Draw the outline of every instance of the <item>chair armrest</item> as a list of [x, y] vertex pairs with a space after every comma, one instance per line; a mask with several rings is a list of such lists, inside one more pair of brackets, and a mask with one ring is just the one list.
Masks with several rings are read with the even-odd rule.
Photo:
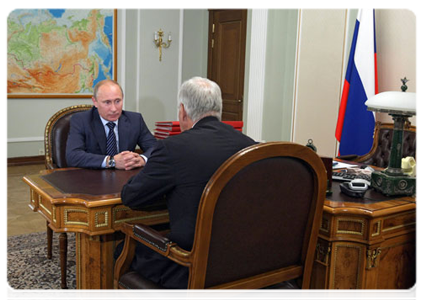
[[125, 223], [122, 228], [122, 231], [126, 233], [123, 250], [119, 257], [117, 258], [114, 269], [114, 288], [117, 289], [119, 288], [119, 280], [121, 276], [129, 270], [135, 254], [136, 242], [133, 238], [131, 238], [132, 231], [129, 226]]
[[345, 155], [337, 156], [336, 158], [343, 160], [345, 160], [350, 161], [355, 159], [359, 157], [357, 156], [359, 155], [353, 154], [349, 155]]
[[191, 252], [180, 248], [177, 244], [173, 242], [168, 238], [164, 236], [159, 232], [155, 230], [150, 227], [143, 224], [136, 224], [124, 223], [122, 228], [122, 232], [126, 233], [126, 237], [125, 244], [128, 240], [128, 244], [132, 243], [136, 241], [143, 244], [158, 253], [174, 261], [179, 264], [186, 266], [190, 265]]
[[158, 250], [164, 253], [165, 256], [167, 256], [169, 252], [169, 246], [173, 244], [167, 237], [163, 236], [157, 231], [148, 226], [141, 224], [135, 224], [132, 229], [135, 239], [140, 242], [150, 247], [154, 247], [156, 251]]

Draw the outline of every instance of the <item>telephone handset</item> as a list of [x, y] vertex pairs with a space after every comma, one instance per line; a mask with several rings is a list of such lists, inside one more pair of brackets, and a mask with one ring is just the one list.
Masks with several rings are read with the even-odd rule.
[[416, 176], [416, 162], [414, 158], [415, 157], [407, 156], [409, 157], [402, 158], [402, 162], [401, 167], [403, 172], [408, 175], [414, 177]]

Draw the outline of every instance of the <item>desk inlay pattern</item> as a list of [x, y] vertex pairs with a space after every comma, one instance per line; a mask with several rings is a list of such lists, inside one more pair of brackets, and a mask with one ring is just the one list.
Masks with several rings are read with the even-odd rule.
[[88, 227], [89, 224], [88, 219], [88, 213], [86, 210], [80, 209], [64, 209], [64, 225], [79, 225], [83, 226]]
[[355, 218], [345, 218], [339, 217], [341, 218], [337, 218], [336, 234], [349, 234], [363, 236], [364, 234], [365, 221], [363, 219]]
[[113, 208], [113, 223], [116, 224], [120, 224], [126, 222], [139, 221], [143, 220], [146, 221], [149, 219], [160, 217], [166, 217], [169, 215], [168, 214], [167, 210], [162, 210], [158, 211], [153, 215], [148, 213], [144, 213], [138, 210], [138, 214], [134, 215], [134, 211], [127, 207], [122, 205], [123, 206], [118, 206]]
[[380, 220], [376, 222], [373, 225], [373, 230], [371, 234], [372, 237], [378, 236], [381, 232], [381, 222]]
[[95, 215], [95, 227], [97, 228], [101, 227], [105, 227], [109, 225], [109, 214], [107, 211], [104, 211], [100, 212], [96, 212]]
[[361, 272], [363, 256], [363, 246], [353, 244], [349, 243], [337, 243], [334, 248], [333, 271], [333, 276], [331, 280], [330, 288], [337, 289], [361, 289]]
[[39, 206], [46, 212], [47, 212], [51, 217], [52, 213], [49, 209], [46, 209], [48, 208], [44, 206], [40, 200]]
[[401, 230], [407, 228], [414, 230], [416, 225], [416, 214], [412, 213], [407, 212], [407, 213], [400, 214], [395, 216], [390, 216], [383, 219], [383, 225], [382, 232], [384, 233], [397, 230]]

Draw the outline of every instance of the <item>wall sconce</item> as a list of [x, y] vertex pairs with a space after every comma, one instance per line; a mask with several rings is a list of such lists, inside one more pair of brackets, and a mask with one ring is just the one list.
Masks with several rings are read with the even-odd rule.
[[169, 32], [168, 39], [168, 43], [163, 42], [163, 32], [161, 28], [158, 32], [156, 31], [155, 33], [154, 42], [157, 48], [158, 46], [159, 50], [159, 61], [163, 60], [162, 59], [162, 48], [169, 48], [172, 40], [171, 35]]

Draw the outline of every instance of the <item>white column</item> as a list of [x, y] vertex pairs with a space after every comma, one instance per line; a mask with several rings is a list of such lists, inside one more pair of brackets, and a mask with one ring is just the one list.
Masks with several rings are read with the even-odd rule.
[[266, 53], [267, 34], [268, 10], [262, 9], [252, 9], [251, 41], [250, 52], [250, 66], [249, 73], [248, 104], [247, 135], [257, 141], [262, 141], [262, 135], [263, 105], [264, 100]]
[[[117, 19], [118, 24], [117, 25], [117, 58], [115, 55], [114, 59], [117, 59], [117, 77], [116, 79], [124, 89], [126, 88], [125, 83], [125, 50], [124, 46], [126, 43], [126, 9], [119, 9]], [[125, 109], [125, 101], [123, 104]]]
[[137, 50], [136, 64], [138, 67], [136, 73], [136, 97], [135, 95], [136, 103], [136, 112], [140, 112], [140, 84], [141, 72], [142, 68], [141, 63], [141, 16], [141, 11], [139, 8], [137, 16], [137, 28], [136, 26], [137, 34], [137, 46], [138, 52]]
[[[179, 89], [182, 83], [182, 76], [183, 56], [183, 52], [184, 24], [184, 9], [180, 9], [179, 28], [179, 39], [178, 43], [179, 47], [178, 52], [179, 50], [178, 63], [178, 75], [177, 90], [179, 94]], [[176, 110], [176, 111], [176, 121], [178, 118], [179, 109]], [[179, 96], [175, 95], [176, 103], [178, 103], [178, 97]]]

